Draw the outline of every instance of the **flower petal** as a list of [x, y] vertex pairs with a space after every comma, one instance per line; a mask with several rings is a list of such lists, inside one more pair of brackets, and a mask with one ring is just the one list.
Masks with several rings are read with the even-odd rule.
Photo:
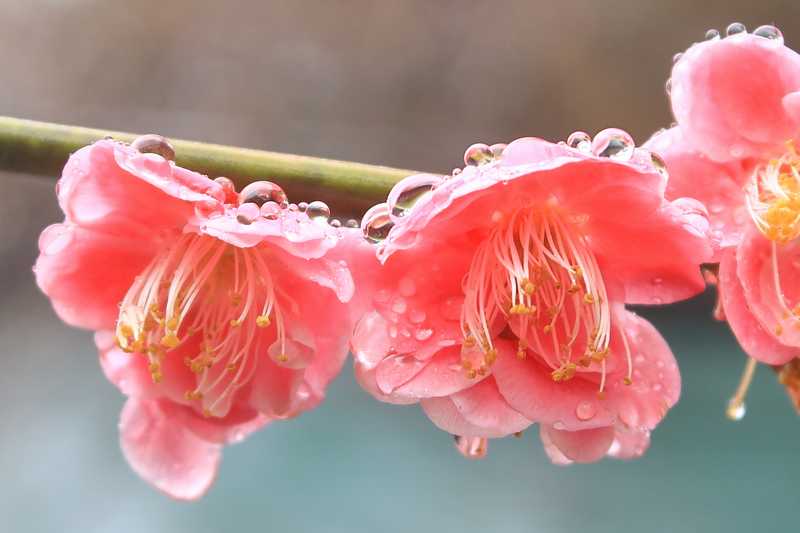
[[[540, 427], [540, 435], [546, 451], [555, 464], [566, 464], [565, 459], [571, 462], [584, 463], [591, 463], [601, 459], [606, 455], [614, 440], [614, 427], [604, 427], [575, 431], [558, 430], [543, 423]], [[552, 455], [553, 451], [560, 452]]]

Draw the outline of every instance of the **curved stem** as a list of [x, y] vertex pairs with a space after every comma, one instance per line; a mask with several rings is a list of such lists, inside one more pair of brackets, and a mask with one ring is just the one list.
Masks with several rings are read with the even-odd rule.
[[[404, 177], [413, 174], [417, 171], [236, 147], [185, 140], [169, 139], [176, 150], [176, 164], [212, 177], [227, 176], [240, 188], [251, 181], [267, 179], [280, 184], [292, 201], [323, 200], [342, 214], [361, 213], [374, 204], [383, 201], [392, 185]], [[57, 177], [71, 153], [99, 139], [110, 136], [117, 140], [129, 142], [136, 138], [135, 134], [34, 121], [0, 116], [0, 169]]]

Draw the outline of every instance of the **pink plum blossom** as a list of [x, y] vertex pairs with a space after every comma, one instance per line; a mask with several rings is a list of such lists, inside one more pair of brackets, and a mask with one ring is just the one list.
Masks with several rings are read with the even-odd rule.
[[138, 475], [176, 499], [193, 499], [202, 495], [214, 480], [223, 445], [238, 441], [271, 421], [293, 417], [321, 403], [326, 387], [345, 361], [350, 330], [346, 305], [355, 290], [350, 272], [345, 262], [331, 259], [331, 252], [347, 246], [341, 230], [312, 220], [293, 205], [289, 207], [282, 189], [269, 182], [255, 182], [237, 194], [228, 178], [211, 179], [179, 167], [163, 157], [105, 139], [79, 150], [69, 159], [58, 185], [58, 198], [66, 220], [45, 229], [39, 239], [40, 254], [35, 267], [37, 281], [58, 314], [68, 324], [97, 331], [95, 337], [104, 374], [128, 397], [120, 419], [121, 446], [125, 456]]
[[357, 268], [359, 290], [371, 295], [351, 340], [359, 384], [381, 401], [400, 404], [418, 403], [436, 426], [457, 436], [457, 448], [470, 458], [485, 455], [486, 439], [515, 434], [538, 422], [546, 453], [558, 464], [595, 461], [607, 455], [623, 458], [640, 456], [648, 446], [650, 432], [679, 399], [680, 377], [673, 355], [659, 333], [645, 320], [625, 308], [625, 304], [662, 304], [690, 297], [705, 288], [698, 266], [712, 257], [705, 208], [692, 199], [664, 200], [666, 181], [660, 161], [635, 145], [625, 131], [608, 129], [591, 139], [586, 134], [574, 133], [568, 143], [553, 144], [537, 138], [522, 138], [508, 145], [473, 145], [465, 155], [466, 167], [446, 177], [425, 174], [408, 177], [393, 188], [386, 203], [369, 210], [361, 225], [367, 238], [377, 243], [377, 256], [384, 266], [376, 274]]

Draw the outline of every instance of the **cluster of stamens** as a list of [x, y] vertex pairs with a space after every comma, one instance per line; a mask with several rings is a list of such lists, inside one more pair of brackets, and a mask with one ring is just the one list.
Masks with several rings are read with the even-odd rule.
[[186, 399], [201, 401], [205, 415], [223, 416], [229, 406], [232, 395], [251, 378], [258, 364], [256, 354], [266, 352], [266, 337], [259, 334], [259, 329], [269, 327], [274, 319], [277, 338], [280, 348], [278, 361], [286, 359], [284, 321], [276, 299], [277, 289], [262, 253], [252, 249], [239, 249], [214, 238], [193, 234], [184, 234], [169, 248], [159, 253], [134, 282], [122, 302], [116, 330], [116, 341], [121, 350], [146, 357], [153, 381], [157, 383], [163, 379], [163, 360], [184, 345], [193, 347], [183, 361], [193, 373], [197, 374], [196, 387], [185, 392]]
[[[500, 222], [477, 249], [463, 284], [465, 298], [461, 318], [464, 341], [462, 345], [462, 366], [470, 377], [485, 374], [498, 357], [493, 339], [504, 322], [509, 325], [500, 336], [515, 336], [517, 341], [517, 358], [524, 359], [531, 350], [542, 357], [552, 369], [551, 377], [556, 383], [573, 379], [580, 367], [600, 366], [600, 394], [605, 389], [606, 363], [612, 331], [611, 313], [605, 285], [598, 264], [579, 226], [553, 207], [519, 210]], [[624, 383], [631, 384], [632, 361], [625, 334], [620, 330], [629, 368]]]

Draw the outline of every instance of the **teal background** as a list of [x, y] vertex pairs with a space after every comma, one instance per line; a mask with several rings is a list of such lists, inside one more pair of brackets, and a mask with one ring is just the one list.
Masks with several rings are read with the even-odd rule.
[[[0, 173], [0, 532], [193, 532], [241, 531], [406, 532], [705, 532], [798, 531], [800, 422], [771, 370], [761, 366], [749, 397], [747, 417], [737, 424], [724, 419], [724, 407], [746, 360], [725, 325], [712, 320], [713, 293], [670, 307], [639, 310], [663, 332], [679, 360], [684, 382], [681, 401], [654, 433], [652, 447], [642, 460], [556, 468], [546, 459], [534, 429], [520, 438], [491, 442], [488, 459], [470, 463], [455, 452], [451, 437], [435, 429], [417, 408], [379, 404], [356, 386], [350, 365], [330, 388], [327, 403], [298, 419], [269, 427], [227, 450], [217, 482], [203, 501], [189, 504], [172, 501], [143, 484], [126, 465], [118, 447], [116, 422], [123, 399], [99, 372], [90, 334], [61, 324], [35, 286], [31, 272], [38, 231], [61, 218], [53, 192], [53, 180]], [[800, 12], [793, 2], [638, 2], [355, 2], [116, 2], [54, 1], [24, 3], [0, 1], [0, 114], [138, 131], [432, 170], [456, 167], [465, 146], [478, 140], [494, 142], [532, 134], [558, 141], [577, 128], [593, 132], [611, 125], [627, 128], [639, 142], [671, 120], [663, 91], [671, 56], [711, 28], [739, 19], [751, 28], [774, 20], [785, 32], [789, 44], [800, 42]]]

